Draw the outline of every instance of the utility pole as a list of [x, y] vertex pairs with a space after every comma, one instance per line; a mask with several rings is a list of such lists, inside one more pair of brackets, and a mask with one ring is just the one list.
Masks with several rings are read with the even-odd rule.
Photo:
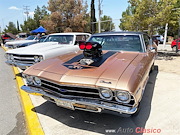
[[167, 35], [168, 27], [168, 23], [166, 23], [165, 30], [164, 38], [163, 45], [163, 49], [165, 50], [166, 43]]
[[27, 11], [31, 9], [27, 8], [30, 6], [22, 6], [25, 8], [22, 8], [26, 11], [24, 12], [27, 16], [27, 20], [28, 19], [29, 11]]
[[93, 35], [96, 31], [96, 24], [93, 22], [96, 22], [95, 12], [95, 8], [94, 1], [96, 0], [91, 0], [91, 32]]
[[101, 13], [102, 15], [101, 6], [102, 0], [99, 0], [98, 8], [99, 12], [99, 16], [98, 27], [98, 32], [101, 33]]

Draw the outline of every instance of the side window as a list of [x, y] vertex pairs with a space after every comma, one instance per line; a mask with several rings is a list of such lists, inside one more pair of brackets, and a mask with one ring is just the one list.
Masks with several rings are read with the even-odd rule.
[[89, 35], [85, 35], [86, 39], [87, 42], [87, 39], [91, 36]]
[[76, 37], [76, 41], [86, 41], [87, 37], [86, 39], [86, 35], [77, 35]]
[[89, 36], [87, 35], [77, 35], [76, 38], [75, 45], [78, 45], [80, 43], [78, 42], [85, 41], [87, 40]]
[[149, 43], [149, 39], [150, 39], [148, 35], [144, 35], [144, 40], [146, 47], [147, 50]]

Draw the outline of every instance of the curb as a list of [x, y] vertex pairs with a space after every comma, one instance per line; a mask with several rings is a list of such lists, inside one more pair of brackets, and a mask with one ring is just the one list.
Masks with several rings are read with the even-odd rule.
[[[38, 117], [36, 113], [31, 110], [34, 108], [34, 107], [30, 98], [28, 94], [25, 92], [21, 90], [21, 86], [25, 85], [24, 84], [24, 83], [23, 79], [19, 76], [15, 75], [18, 74], [19, 74], [19, 72], [17, 68], [18, 67], [13, 67], [13, 69], [15, 76], [18, 90], [21, 98], [21, 102], [25, 116], [25, 120], [27, 125], [28, 135], [44, 135], [44, 132], [41, 125]], [[6, 52], [7, 50], [6, 48], [2, 46], [2, 47]]]

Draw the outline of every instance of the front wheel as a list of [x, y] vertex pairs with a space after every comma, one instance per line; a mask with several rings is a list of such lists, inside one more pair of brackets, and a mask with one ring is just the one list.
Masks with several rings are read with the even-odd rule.
[[176, 45], [172, 47], [172, 51], [175, 52], [176, 52]]
[[150, 73], [155, 69], [154, 62], [152, 66], [151, 65]]

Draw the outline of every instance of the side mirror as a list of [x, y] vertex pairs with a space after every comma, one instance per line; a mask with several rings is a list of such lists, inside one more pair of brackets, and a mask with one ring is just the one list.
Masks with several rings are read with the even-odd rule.
[[156, 48], [152, 47], [150, 47], [150, 52], [155, 53], [156, 53]]

